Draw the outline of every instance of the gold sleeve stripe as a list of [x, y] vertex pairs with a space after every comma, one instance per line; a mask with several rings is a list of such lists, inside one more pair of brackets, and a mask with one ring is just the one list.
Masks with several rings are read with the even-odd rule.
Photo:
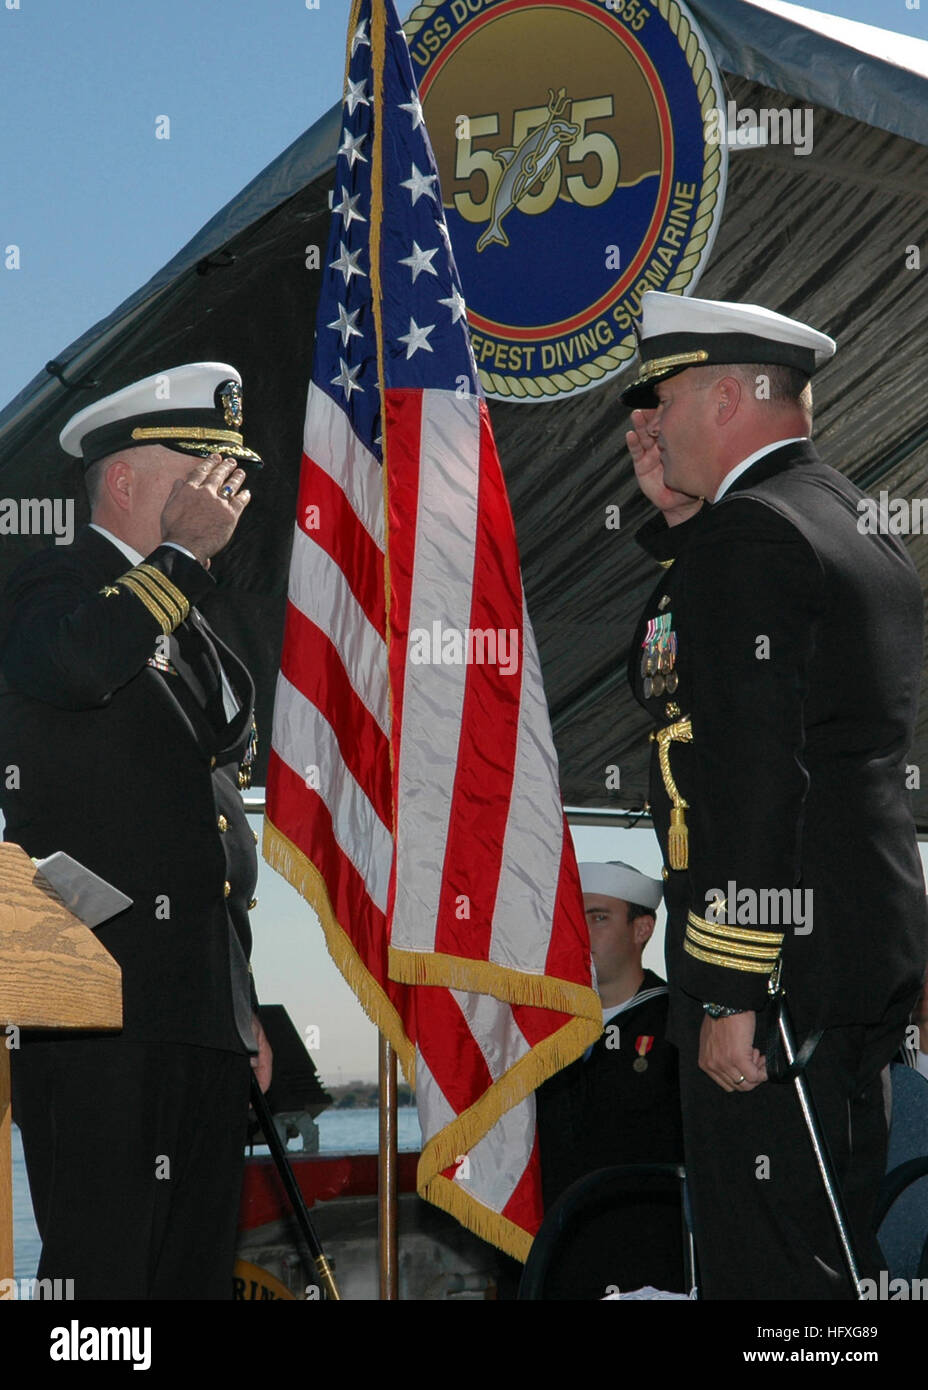
[[141, 585], [153, 600], [157, 604], [166, 612], [171, 622], [172, 629], [182, 621], [182, 613], [180, 608], [175, 604], [173, 600], [165, 596], [162, 590], [147, 575], [140, 573], [138, 567], [132, 574], [134, 582]]
[[691, 941], [704, 947], [737, 958], [752, 958], [768, 960], [773, 963], [779, 954], [779, 947], [737, 945], [737, 947], [731, 947], [720, 944], [717, 940], [693, 929], [688, 927], [686, 934], [686, 941]]
[[115, 581], [117, 586], [121, 586], [135, 594], [155, 618], [161, 628], [164, 635], [170, 634], [173, 630], [175, 624], [166, 612], [151, 596], [141, 583], [130, 572]]
[[784, 938], [784, 933], [754, 931], [734, 927], [724, 923], [711, 922], [699, 916], [691, 910], [688, 913], [688, 922], [713, 935], [725, 940], [736, 942], [743, 941], [756, 944], [771, 944], [779, 946]]
[[189, 616], [190, 606], [189, 601], [180, 589], [165, 575], [155, 567], [146, 563], [137, 566], [137, 570], [143, 572], [177, 605], [181, 612], [181, 622]]
[[684, 950], [689, 954], [713, 966], [720, 966], [745, 972], [759, 973], [770, 975], [772, 967], [769, 963], [745, 961], [737, 963], [716, 954], [704, 951], [693, 945], [687, 940], [684, 944]]
[[662, 569], [669, 569], [674, 563], [674, 559], [668, 559], [670, 560], [658, 561], [658, 563]]

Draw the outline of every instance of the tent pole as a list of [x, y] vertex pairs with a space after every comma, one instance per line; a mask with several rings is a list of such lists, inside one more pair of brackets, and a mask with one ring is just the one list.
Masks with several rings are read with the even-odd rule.
[[379, 1039], [379, 1148], [378, 1171], [380, 1275], [380, 1300], [398, 1301], [397, 1179], [398, 1173], [397, 1120], [397, 1066], [395, 1049], [381, 1032]]

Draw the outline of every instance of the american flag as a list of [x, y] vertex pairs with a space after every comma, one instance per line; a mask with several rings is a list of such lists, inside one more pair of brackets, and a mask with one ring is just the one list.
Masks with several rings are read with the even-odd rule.
[[467, 331], [465, 305], [445, 224], [436, 169], [405, 41], [392, 0], [355, 0], [350, 21], [343, 120], [305, 423], [303, 460], [268, 778], [264, 854], [316, 907], [332, 955], [370, 1016], [395, 1047], [416, 1095], [423, 1140], [417, 1190], [484, 1238], [524, 1260], [542, 1214], [533, 1088], [586, 1049], [601, 1030], [601, 1007], [590, 982], [589, 943], [573, 849], [560, 802], [557, 765], [532, 629], [526, 611], [511, 513]]

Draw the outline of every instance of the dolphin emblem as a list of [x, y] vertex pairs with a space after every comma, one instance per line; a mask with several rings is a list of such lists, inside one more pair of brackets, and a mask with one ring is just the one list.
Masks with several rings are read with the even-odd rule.
[[529, 133], [517, 148], [508, 147], [494, 152], [494, 158], [502, 165], [503, 172], [494, 194], [489, 225], [477, 241], [476, 248], [478, 253], [494, 242], [508, 247], [510, 243], [501, 221], [524, 198], [539, 179], [546, 181], [554, 172], [561, 146], [572, 142], [580, 133], [580, 127], [563, 118], [562, 113], [566, 105], [565, 87], [556, 94], [549, 88], [548, 117], [546, 122]]

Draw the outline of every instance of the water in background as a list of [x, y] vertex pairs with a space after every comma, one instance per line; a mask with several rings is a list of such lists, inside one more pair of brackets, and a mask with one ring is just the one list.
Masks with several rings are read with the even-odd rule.
[[[18, 1279], [33, 1278], [36, 1273], [41, 1245], [33, 1216], [20, 1132], [17, 1126], [12, 1125], [14, 1260], [14, 1277]], [[374, 1109], [331, 1109], [318, 1117], [321, 1154], [345, 1154], [376, 1152], [378, 1148], [378, 1111]], [[398, 1107], [398, 1146], [401, 1151], [415, 1151], [421, 1146], [421, 1136], [415, 1106]], [[268, 1153], [267, 1147], [258, 1145], [253, 1151], [257, 1154]], [[299, 1141], [292, 1141], [290, 1147], [293, 1152], [299, 1152]]]

